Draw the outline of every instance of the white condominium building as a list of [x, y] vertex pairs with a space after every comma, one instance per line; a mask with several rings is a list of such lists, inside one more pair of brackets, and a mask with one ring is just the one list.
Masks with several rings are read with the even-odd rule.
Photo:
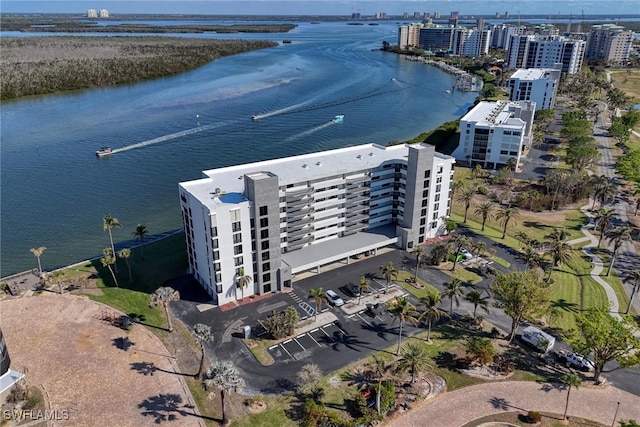
[[584, 40], [572, 39], [554, 35], [537, 35], [529, 35], [513, 36], [510, 41], [509, 47], [507, 53], [507, 68], [554, 68], [556, 64], [562, 64], [562, 72], [573, 74], [580, 71], [584, 57], [586, 44]]
[[244, 296], [280, 291], [290, 286], [293, 274], [339, 261], [349, 262], [349, 257], [393, 244], [402, 248], [411, 248], [445, 232], [443, 218], [449, 215], [450, 187], [455, 159], [436, 152], [433, 146], [422, 144], [385, 147], [373, 143], [347, 148], [204, 171], [202, 179], [180, 183], [179, 190], [190, 272], [219, 305], [235, 300], [236, 282], [240, 275], [247, 275], [253, 279], [249, 288], [244, 290]]
[[593, 25], [588, 36], [587, 43], [586, 53], [585, 57], [590, 60], [603, 60], [609, 65], [623, 64], [628, 61], [631, 53], [634, 37], [634, 32], [624, 30], [624, 28], [613, 24]]
[[527, 100], [535, 102], [536, 110], [553, 108], [555, 105], [555, 101], [560, 79], [561, 71], [559, 67], [555, 69], [540, 69], [536, 68], [524, 69], [520, 69], [513, 73], [506, 85], [510, 90], [510, 101], [523, 101]]
[[407, 49], [411, 47], [417, 47], [419, 44], [420, 30], [424, 25], [420, 23], [415, 23], [417, 24], [404, 25], [398, 28], [398, 45], [402, 50]]
[[460, 135], [459, 144], [452, 154], [457, 160], [461, 160], [472, 166], [479, 164], [482, 168], [497, 169], [508, 164], [509, 159], [513, 158], [519, 165], [523, 149], [531, 143], [531, 135], [535, 109], [535, 103], [531, 101], [500, 101], [496, 102], [480, 102], [460, 120]]

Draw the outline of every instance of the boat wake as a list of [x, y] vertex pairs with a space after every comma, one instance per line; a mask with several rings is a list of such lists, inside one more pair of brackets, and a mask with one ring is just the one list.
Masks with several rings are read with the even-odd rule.
[[252, 120], [258, 120], [279, 115], [284, 114], [296, 109], [303, 107], [308, 104], [315, 100], [316, 98], [309, 100], [293, 105], [277, 110], [261, 114], [256, 114], [252, 116]]
[[119, 148], [116, 148], [112, 150], [111, 154], [113, 154], [131, 150], [167, 141], [189, 135], [197, 134], [198, 133], [228, 125], [233, 123], [236, 121], [227, 121], [208, 125], [200, 126], [155, 138]]
[[298, 139], [312, 134], [326, 128], [331, 126], [337, 123], [334, 119], [330, 121], [322, 124], [306, 131], [293, 135], [285, 140], [286, 142], [293, 141]]

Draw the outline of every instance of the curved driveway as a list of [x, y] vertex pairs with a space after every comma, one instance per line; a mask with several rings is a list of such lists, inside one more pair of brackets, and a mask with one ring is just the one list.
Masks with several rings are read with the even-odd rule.
[[[566, 390], [558, 387], [562, 386], [532, 382], [505, 381], [505, 382], [486, 383], [441, 394], [433, 400], [401, 417], [391, 420], [383, 425], [390, 427], [422, 427], [427, 425], [442, 427], [459, 427], [479, 418], [503, 412], [534, 410], [562, 414], [565, 408]], [[571, 391], [568, 415], [591, 419], [610, 426], [616, 412], [617, 402], [621, 402], [616, 420], [631, 419], [640, 420], [640, 397], [628, 393], [614, 387], [599, 389], [580, 387]]]

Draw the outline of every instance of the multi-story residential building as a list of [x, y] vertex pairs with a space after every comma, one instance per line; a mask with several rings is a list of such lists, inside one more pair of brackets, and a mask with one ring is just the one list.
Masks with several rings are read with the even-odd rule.
[[99, 17], [102, 18], [109, 18], [109, 11], [106, 9], [100, 9], [99, 13]]
[[179, 190], [190, 272], [218, 304], [233, 301], [238, 275], [249, 275], [254, 281], [244, 295], [261, 294], [280, 291], [290, 286], [294, 274], [338, 261], [348, 260], [352, 256], [390, 245], [411, 248], [445, 232], [443, 220], [450, 212], [450, 187], [455, 159], [436, 152], [433, 146], [422, 144], [385, 147], [373, 143], [347, 148], [204, 171], [202, 179], [180, 183]]
[[398, 44], [402, 49], [420, 46], [424, 49], [432, 51], [445, 51], [455, 55], [480, 57], [488, 53], [490, 37], [490, 30], [469, 29], [462, 27], [445, 26], [429, 23], [426, 24], [420, 23], [398, 27]]
[[531, 143], [532, 138], [531, 134], [535, 110], [535, 103], [530, 101], [499, 101], [497, 102], [480, 102], [460, 120], [460, 135], [459, 144], [452, 154], [457, 160], [461, 160], [472, 166], [479, 164], [482, 168], [497, 169], [508, 164], [511, 157], [519, 164], [523, 150]]
[[436, 24], [428, 24], [422, 26], [419, 30], [419, 45], [426, 49], [433, 51], [452, 51], [455, 29], [454, 27], [444, 26]]
[[509, 45], [510, 41], [513, 36], [520, 35], [524, 34], [526, 30], [526, 26], [517, 26], [506, 24], [501, 24], [499, 25], [495, 24], [490, 26], [491, 34], [490, 48], [497, 49], [507, 49]]
[[491, 38], [491, 34], [490, 30], [466, 29], [457, 28], [454, 33], [453, 54], [470, 57], [479, 57], [488, 54], [490, 38]]
[[512, 74], [507, 83], [507, 87], [510, 91], [510, 101], [525, 101], [527, 100], [535, 102], [536, 110], [553, 108], [555, 105], [555, 101], [560, 79], [561, 71], [558, 63], [558, 68], [554, 69], [539, 69], [535, 68], [525, 69], [520, 69]]
[[585, 57], [590, 60], [604, 60], [607, 64], [614, 65], [624, 64], [628, 61], [632, 50], [632, 46], [634, 38], [634, 32], [625, 30], [624, 28], [613, 24], [592, 25], [587, 41]]
[[413, 24], [400, 26], [398, 30], [398, 46], [402, 49], [406, 49], [412, 47], [417, 47], [420, 43], [420, 30], [424, 25], [420, 23], [415, 23]]
[[555, 64], [562, 63], [562, 72], [570, 74], [576, 73], [580, 71], [584, 57], [586, 44], [584, 40], [572, 39], [566, 38], [562, 36], [546, 35], [528, 35], [512, 36], [507, 53], [507, 67], [512, 69], [515, 68], [554, 68]]
[[94, 9], [88, 9], [87, 12], [87, 17], [90, 18], [97, 18], [98, 16], [97, 11]]

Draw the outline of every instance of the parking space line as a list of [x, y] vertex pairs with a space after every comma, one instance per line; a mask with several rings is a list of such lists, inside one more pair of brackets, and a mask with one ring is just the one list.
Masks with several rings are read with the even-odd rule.
[[324, 328], [319, 329], [332, 341], [335, 342], [335, 340], [328, 334], [327, 333], [324, 329]]
[[[280, 346], [289, 356], [290, 357], [295, 360], [298, 360], [293, 356], [290, 354], [292, 353], [289, 353], [283, 345], [281, 342]], [[290, 339], [289, 341], [291, 341]]]
[[348, 336], [348, 334], [343, 330], [339, 327], [337, 325], [333, 324], [337, 329], [338, 327], [338, 331], [339, 329], [344, 335]]
[[275, 348], [279, 346], [279, 344], [277, 344], [272, 346], [271, 345], [268, 349], [270, 350], [268, 351], [271, 351]]
[[310, 332], [308, 335], [318, 346], [318, 347], [322, 347], [322, 345], [316, 341], [316, 340], [311, 334]]
[[300, 337], [296, 337], [295, 339], [294, 337], [294, 341], [300, 346], [303, 351], [307, 349], [306, 348], [300, 344], [300, 342], [296, 339]]
[[369, 326], [371, 326], [371, 323], [369, 322], [360, 315], [363, 312], [358, 312], [357, 315], [359, 318]]

